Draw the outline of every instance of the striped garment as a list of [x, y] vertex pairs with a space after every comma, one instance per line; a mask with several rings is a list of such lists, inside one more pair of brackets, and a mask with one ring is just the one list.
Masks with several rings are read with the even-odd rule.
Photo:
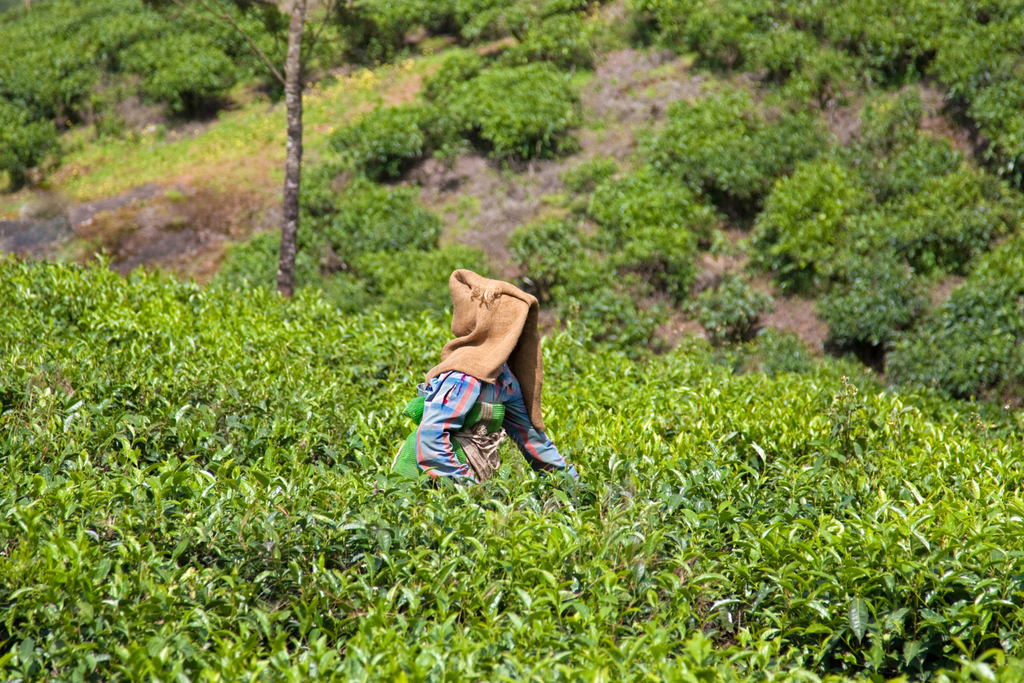
[[568, 465], [548, 437], [534, 428], [525, 406], [519, 383], [506, 364], [494, 384], [483, 382], [476, 378], [457, 371], [446, 372], [436, 377], [427, 385], [423, 418], [417, 430], [415, 444], [418, 467], [433, 478], [444, 476], [467, 481], [475, 481], [471, 468], [460, 463], [451, 444], [451, 433], [460, 429], [468, 412], [477, 401], [503, 404], [505, 408], [504, 428], [535, 471], [565, 471], [578, 481], [578, 475], [574, 466]]

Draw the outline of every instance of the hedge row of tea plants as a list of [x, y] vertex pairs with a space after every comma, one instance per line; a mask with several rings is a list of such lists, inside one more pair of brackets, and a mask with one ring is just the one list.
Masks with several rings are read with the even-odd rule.
[[824, 3], [812, 0], [778, 3], [755, 0], [632, 0], [633, 15], [643, 39], [677, 50], [698, 52], [702, 63], [714, 68], [758, 72], [787, 96], [820, 105], [843, 100], [852, 93], [869, 90], [875, 85], [899, 86], [931, 76], [943, 87], [953, 111], [966, 114], [990, 143], [984, 154], [999, 173], [1020, 184], [1024, 144], [1020, 132], [1024, 116], [1024, 85], [1021, 68], [1024, 59], [1020, 18], [1024, 5], [1020, 0], [989, 0], [978, 3], [943, 2], [939, 0], [898, 0], [891, 2], [852, 0]]
[[437, 73], [424, 84], [427, 102], [378, 108], [355, 123], [332, 134], [331, 145], [347, 165], [374, 179], [395, 178], [427, 156], [447, 158], [474, 147], [502, 159], [546, 157], [568, 153], [578, 150], [577, 142], [570, 131], [581, 123], [579, 97], [568, 76], [545, 64], [485, 68], [482, 60], [475, 54], [459, 52], [446, 57]]
[[914, 333], [903, 336], [895, 346], [890, 366], [891, 374], [896, 381], [943, 388], [956, 396], [968, 397], [980, 394], [995, 399], [1019, 396], [1024, 386], [1024, 294], [1020, 274], [1024, 264], [1024, 239], [1016, 235], [983, 258], [964, 284], [956, 288], [944, 302], [930, 313]]
[[[652, 344], [655, 329], [671, 312], [671, 306], [681, 306], [689, 297], [696, 272], [694, 262], [700, 241], [709, 239], [718, 220], [716, 212], [684, 183], [674, 180], [649, 165], [616, 177], [617, 165], [604, 161], [586, 161], [564, 172], [565, 181], [584, 190], [596, 183], [587, 203], [565, 218], [544, 219], [515, 230], [509, 242], [517, 264], [524, 270], [527, 285], [535, 291], [543, 305], [552, 307], [561, 320], [580, 320], [592, 341], [605, 342], [635, 354], [638, 348]], [[587, 221], [597, 228], [588, 230]]]
[[[196, 13], [180, 11], [173, 5], [163, 9], [142, 0], [51, 0], [0, 15], [0, 115], [5, 133], [10, 120], [22, 120], [32, 134], [0, 137], [0, 171], [7, 171], [15, 189], [24, 181], [25, 171], [38, 165], [56, 147], [56, 130], [83, 123], [95, 123], [99, 131], [116, 132], [124, 123], [117, 112], [118, 104], [133, 96], [165, 108], [171, 116], [194, 116], [212, 99], [220, 96], [237, 83], [264, 74], [265, 68], [236, 29], [216, 23]], [[286, 18], [271, 4], [252, 5], [251, 11], [240, 11], [236, 3], [214, 0], [219, 11], [232, 12], [235, 21], [256, 41], [264, 52], [276, 58], [283, 57], [280, 37], [287, 26]]]
[[[798, 164], [792, 175], [778, 180], [758, 216], [750, 243], [754, 263], [772, 274], [782, 290], [822, 295], [817, 310], [830, 327], [832, 341], [841, 348], [872, 348], [884, 353], [902, 339], [908, 344], [920, 342], [926, 335], [918, 327], [926, 308], [926, 291], [940, 279], [968, 274], [995, 242], [1019, 230], [1024, 204], [1021, 195], [997, 177], [973, 167], [944, 140], [938, 140], [921, 132], [922, 105], [915, 89], [896, 95], [876, 95], [863, 107], [861, 137], [849, 146]], [[1008, 356], [995, 351], [998, 360], [979, 357], [973, 365], [961, 366], [957, 380], [951, 372], [933, 373], [931, 361], [912, 371], [910, 356], [903, 354], [896, 377], [938, 386], [960, 396], [975, 395], [1005, 381]]]
[[813, 158], [825, 148], [826, 141], [819, 122], [804, 110], [771, 112], [754, 104], [751, 94], [747, 89], [724, 87], [707, 93], [694, 103], [680, 99], [669, 106], [664, 127], [645, 141], [641, 148], [642, 158], [667, 175], [683, 181], [695, 191], [702, 192], [724, 208], [744, 216], [757, 209], [775, 180], [791, 173], [796, 163]]
[[587, 13], [602, 4], [598, 0], [409, 0], [400, 3], [389, 0], [357, 0], [338, 7], [341, 30], [349, 57], [355, 61], [378, 62], [393, 59], [407, 49], [407, 37], [418, 28], [431, 34], [454, 36], [460, 43], [469, 44], [512, 38], [515, 42], [503, 51], [501, 58], [506, 65], [518, 65], [542, 60], [567, 69], [592, 66], [594, 58], [593, 40], [596, 24], [587, 20]]
[[698, 343], [641, 364], [609, 351], [589, 352], [567, 334], [545, 340], [545, 413], [550, 435], [581, 474], [581, 482], [536, 475], [508, 449], [498, 478], [476, 488], [435, 487], [389, 475], [391, 459], [409, 427], [400, 412], [450, 334], [441, 320], [343, 314], [308, 287], [289, 303], [264, 288], [200, 287], [137, 272], [125, 280], [101, 265], [93, 269], [6, 260], [0, 267], [0, 508], [0, 668], [5, 678], [25, 680], [493, 680], [756, 681], [935, 676], [937, 680], [1015, 680], [1020, 677], [1024, 614], [1020, 591], [1024, 468], [1018, 417], [916, 394], [880, 393], [870, 380], [847, 381], [852, 365], [819, 364], [804, 374], [734, 374]]

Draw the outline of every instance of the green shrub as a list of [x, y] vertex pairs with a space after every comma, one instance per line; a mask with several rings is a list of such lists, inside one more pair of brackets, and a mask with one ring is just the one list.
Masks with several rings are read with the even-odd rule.
[[713, 65], [731, 69], [743, 66], [746, 56], [745, 47], [771, 18], [764, 14], [772, 9], [772, 3], [759, 0], [742, 0], [731, 2], [727, 0], [632, 0], [633, 12], [649, 13], [656, 24], [659, 42], [677, 49], [696, 52]]
[[[574, 223], [560, 219], [548, 219], [517, 228], [510, 238], [510, 244], [516, 264], [524, 270], [523, 283], [533, 289], [543, 305], [554, 307], [560, 320], [573, 321], [580, 326], [578, 332], [589, 344], [608, 345], [635, 355], [651, 343], [655, 329], [663, 320], [667, 312], [660, 308], [643, 309], [635, 303], [650, 292], [651, 285], [635, 272], [623, 272], [623, 262], [596, 249], [598, 239], [585, 237]], [[685, 268], [693, 268], [686, 261]]]
[[395, 252], [368, 252], [358, 256], [353, 265], [354, 274], [364, 282], [376, 309], [385, 315], [407, 317], [415, 316], [425, 312], [442, 315], [445, 310], [451, 308], [451, 297], [448, 285], [448, 278], [454, 270], [463, 268], [472, 270], [486, 277], [490, 277], [490, 271], [484, 254], [478, 250], [458, 245], [427, 251], [410, 250]]
[[773, 299], [767, 294], [754, 290], [746, 280], [736, 274], [728, 273], [713, 287], [703, 290], [689, 306], [689, 312], [704, 328], [713, 344], [718, 345], [728, 342], [746, 341], [751, 338], [762, 315], [769, 313], [774, 309]]
[[861, 113], [861, 137], [866, 147], [874, 152], [886, 154], [909, 147], [917, 142], [919, 129], [922, 118], [922, 104], [916, 87], [894, 96], [878, 95], [864, 106]]
[[168, 104], [171, 111], [178, 113], [193, 113], [198, 112], [203, 101], [223, 93], [235, 83], [237, 70], [234, 63], [209, 37], [187, 34], [171, 35], [155, 40], [135, 43], [120, 56], [122, 66], [130, 72], [143, 76], [142, 90], [152, 100]]
[[899, 332], [912, 324], [924, 309], [924, 302], [911, 270], [888, 254], [860, 254], [849, 256], [850, 264], [843, 274], [843, 281], [832, 288], [816, 305], [817, 314], [829, 325], [830, 340], [842, 349], [862, 345], [868, 345], [884, 349], [894, 342]]
[[695, 190], [707, 193], [719, 203], [757, 204], [775, 180], [789, 173], [799, 161], [813, 158], [824, 146], [822, 134], [813, 117], [803, 113], [784, 115], [770, 122], [745, 90], [726, 90], [708, 94], [693, 104], [681, 100], [672, 104], [667, 111], [668, 120], [663, 130], [642, 146], [643, 155], [655, 166], [667, 174], [680, 178]]
[[8, 190], [13, 191], [21, 188], [26, 181], [26, 174], [28, 170], [41, 165], [46, 159], [58, 157], [61, 149], [56, 129], [52, 122], [43, 120], [30, 121], [27, 112], [22, 108], [9, 104], [0, 98], [0, 172], [6, 171], [8, 175]]
[[584, 240], [574, 223], [559, 219], [548, 219], [516, 228], [509, 238], [509, 246], [516, 264], [526, 272], [539, 300], [543, 303], [551, 301], [553, 287], [567, 284], [579, 262], [591, 258], [584, 250]]
[[757, 355], [759, 360], [760, 370], [771, 377], [784, 373], [807, 373], [813, 370], [814, 364], [803, 341], [792, 332], [775, 330], [771, 328], [764, 328], [759, 331], [756, 338]]
[[[365, 313], [372, 310], [387, 316], [415, 316], [424, 313], [440, 316], [451, 307], [448, 278], [453, 270], [467, 268], [486, 276], [490, 272], [484, 253], [460, 245], [440, 249], [366, 252], [357, 255], [339, 271], [333, 271], [324, 253], [313, 247], [305, 247], [298, 252], [296, 263], [296, 286], [317, 291], [323, 299], [346, 314]], [[280, 238], [276, 233], [261, 233], [250, 240], [233, 246], [229, 249], [225, 263], [215, 279], [215, 284], [246, 290], [258, 287], [275, 290]]]
[[438, 118], [437, 109], [431, 105], [410, 104], [390, 107], [379, 107], [356, 122], [337, 131], [331, 137], [330, 146], [340, 154], [344, 162], [375, 180], [397, 177], [436, 146], [433, 142], [433, 127]]
[[853, 220], [870, 201], [870, 196], [859, 183], [855, 174], [833, 160], [801, 163], [791, 177], [780, 180], [765, 202], [765, 209], [758, 217], [752, 240], [754, 263], [772, 272], [784, 290], [806, 290], [811, 287], [838, 250], [848, 239], [847, 233]]
[[969, 263], [977, 256], [986, 251], [993, 240], [1016, 229], [1020, 222], [1022, 206], [1020, 198], [1011, 194], [1001, 182], [972, 170], [963, 165], [960, 170], [932, 178], [924, 183], [918, 192], [905, 194], [887, 203], [883, 214], [877, 217], [876, 222], [883, 222], [878, 231], [895, 254], [906, 259], [920, 273], [929, 273], [935, 271], [965, 273]]
[[382, 186], [357, 178], [336, 200], [332, 216], [324, 222], [320, 235], [344, 261], [367, 252], [416, 250], [427, 251], [436, 248], [442, 226], [438, 218], [417, 202], [415, 189], [409, 188]]
[[1024, 283], [1019, 276], [1024, 270], [1024, 240], [1015, 236], [983, 258], [966, 282], [952, 292], [948, 299], [935, 309], [915, 331], [902, 337], [890, 355], [887, 371], [894, 382], [936, 387], [958, 397], [983, 395], [1024, 380]]
[[593, 36], [596, 25], [585, 21], [581, 13], [554, 15], [534, 24], [526, 33], [520, 42], [504, 51], [501, 57], [502, 63], [510, 65], [520, 65], [532, 62], [547, 62], [564, 69], [592, 67], [594, 61]]
[[[427, 310], [439, 312], [445, 308], [437, 289], [423, 283], [453, 263], [473, 264], [452, 267], [442, 279], [445, 288], [448, 274], [457, 267], [485, 267], [480, 255], [470, 250], [451, 249], [435, 252], [442, 228], [439, 219], [419, 204], [412, 189], [382, 186], [358, 177], [343, 193], [331, 192], [328, 179], [335, 169], [322, 168], [313, 170], [307, 179], [309, 194], [303, 197], [303, 218], [300, 224], [296, 262], [296, 285], [319, 290], [327, 301], [347, 312], [359, 311], [381, 304], [388, 313]], [[278, 233], [261, 233], [247, 242], [232, 246], [217, 278], [218, 282], [234, 286], [275, 288], [280, 238]]]
[[[103, 80], [105, 89], [133, 82], [135, 76], [143, 93], [155, 100], [169, 104], [175, 111], [187, 111], [197, 97], [219, 96], [240, 77], [266, 71], [239, 31], [187, 12], [165, 15], [156, 5], [134, 0], [58, 0], [37, 4], [32, 10], [4, 22], [4, 40], [0, 42], [0, 94], [27, 108], [32, 119], [64, 117], [74, 122], [101, 112], [93, 111], [93, 94]], [[226, 11], [265, 52], [276, 57], [275, 42], [287, 28], [275, 8], [242, 12], [234, 3], [224, 3], [219, 11]]]
[[645, 167], [636, 173], [617, 180], [609, 180], [597, 187], [590, 200], [587, 213], [604, 229], [595, 237], [595, 244], [609, 255], [610, 262], [620, 271], [635, 273], [678, 300], [686, 298], [694, 275], [693, 259], [695, 255], [698, 237], [708, 238], [717, 218], [713, 210], [694, 196], [687, 187], [658, 173], [650, 167]]
[[919, 74], [922, 67], [926, 64], [936, 36], [941, 30], [951, 5], [933, 0], [843, 0], [827, 6], [812, 2], [802, 2], [795, 18], [813, 26], [820, 26], [823, 37], [857, 55], [883, 79], [896, 83]]
[[872, 74], [859, 57], [841, 49], [825, 45], [808, 54], [801, 56], [798, 70], [790, 74], [778, 91], [784, 101], [811, 103], [823, 109], [842, 103], [847, 99], [847, 93], [855, 92], [864, 87], [864, 82], [870, 80]]
[[989, 142], [984, 153], [999, 173], [1020, 184], [1021, 178], [1020, 160], [1024, 157], [1023, 131], [1024, 119], [1020, 112], [1024, 102], [1024, 83], [1019, 72], [1022, 61], [1020, 45], [1021, 33], [1019, 8], [1012, 3], [987, 3], [983, 8], [947, 12], [943, 26], [935, 40], [935, 57], [929, 69], [945, 87], [948, 97], [966, 112]]
[[456, 92], [460, 85], [476, 77], [484, 68], [484, 61], [477, 53], [470, 51], [457, 50], [445, 56], [436, 73], [424, 79], [423, 94], [426, 99], [433, 102], [442, 102], [447, 100]]
[[577, 142], [569, 131], [580, 123], [578, 95], [566, 76], [545, 64], [539, 63], [509, 68], [491, 68], [457, 87], [452, 97], [449, 114], [464, 125], [466, 132], [490, 150], [492, 156], [500, 158], [517, 157], [522, 158], [545, 157], [571, 152], [577, 150]]
[[[263, 287], [271, 290], [276, 289], [280, 247], [280, 232], [273, 231], [255, 234], [250, 240], [231, 245], [227, 250], [224, 263], [216, 277], [216, 281], [237, 288]], [[299, 249], [296, 258], [296, 281], [300, 287], [307, 284], [317, 284], [320, 278], [315, 254], [309, 249]]]
[[[463, 38], [473, 41], [513, 37], [521, 43], [528, 41], [528, 36], [532, 29], [559, 15], [579, 13], [598, 3], [594, 0], [454, 0], [456, 20]], [[570, 42], [575, 39], [571, 36], [564, 36]], [[555, 28], [556, 33], [562, 32]]]
[[580, 163], [573, 167], [562, 172], [558, 178], [571, 190], [578, 193], [587, 193], [591, 192], [600, 184], [614, 176], [618, 171], [618, 165], [613, 159], [605, 157], [598, 157]]
[[613, 266], [598, 253], [592, 251], [560, 272], [561, 280], [551, 287], [551, 302], [559, 321], [572, 324], [572, 334], [588, 348], [613, 348], [635, 358], [640, 356], [655, 342], [654, 335], [656, 330], [666, 319], [669, 312], [663, 305], [643, 306], [638, 303], [649, 291], [649, 286], [633, 273], [618, 274]]
[[368, 63], [390, 61], [405, 49], [405, 36], [419, 25], [430, 31], [444, 30], [453, 20], [453, 3], [446, 0], [404, 0], [400, 3], [389, 0], [358, 0], [354, 2], [338, 3], [335, 10], [337, 23], [340, 28], [340, 37], [345, 48], [345, 55], [349, 61]]
[[840, 155], [844, 163], [857, 171], [866, 186], [871, 189], [877, 201], [884, 203], [897, 196], [920, 192], [924, 186], [936, 177], [953, 172], [962, 167], [964, 163], [963, 155], [953, 150], [947, 141], [919, 135], [914, 143], [887, 155], [877, 155], [871, 150], [854, 143], [849, 150], [841, 150]]

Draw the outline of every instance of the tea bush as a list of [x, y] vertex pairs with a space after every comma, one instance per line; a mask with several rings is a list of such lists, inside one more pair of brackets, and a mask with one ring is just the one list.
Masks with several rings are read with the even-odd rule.
[[233, 62], [210, 37], [193, 35], [172, 35], [151, 41], [141, 41], [134, 44], [120, 55], [121, 66], [130, 72], [148, 74], [141, 91], [153, 101], [166, 103], [172, 112], [198, 112], [202, 102], [222, 93], [236, 82], [236, 70]]
[[331, 144], [347, 164], [373, 178], [396, 177], [427, 154], [448, 158], [474, 145], [500, 158], [520, 158], [547, 157], [575, 151], [578, 143], [569, 131], [580, 123], [578, 95], [565, 76], [542, 63], [510, 68], [496, 67], [479, 72], [480, 58], [458, 55], [447, 58], [436, 75], [426, 83], [427, 96], [434, 102], [380, 108], [332, 135]]
[[1021, 370], [1024, 359], [1024, 290], [1020, 278], [1020, 268], [1024, 266], [1024, 241], [1015, 236], [984, 257], [966, 282], [954, 290], [948, 298], [930, 314], [915, 332], [900, 339], [891, 355], [889, 371], [895, 381], [939, 388], [955, 396], [964, 397], [983, 395], [987, 392], [1016, 388], [1024, 379]]
[[[5, 13], [0, 19], [0, 115], [0, 156], [15, 189], [24, 181], [26, 171], [47, 158], [55, 162], [60, 158], [57, 133], [79, 124], [93, 125], [97, 134], [118, 135], [125, 133], [125, 121], [118, 108], [133, 96], [164, 109], [170, 117], [193, 117], [220, 104], [220, 99], [240, 81], [271, 78], [241, 33], [198, 13], [183, 11], [168, 3], [139, 0], [53, 0]], [[275, 4], [213, 0], [215, 12], [228, 12], [265, 54], [282, 62], [281, 37], [288, 24]], [[312, 47], [308, 61], [311, 67], [329, 62], [331, 58], [322, 41], [319, 47]], [[16, 134], [8, 129], [15, 124], [22, 129]]]
[[560, 180], [571, 190], [578, 193], [591, 193], [598, 185], [611, 178], [618, 172], [618, 164], [611, 158], [599, 157], [585, 161], [562, 172], [559, 176]]
[[850, 93], [870, 91], [875, 83], [898, 88], [928, 75], [942, 86], [954, 109], [966, 113], [990, 142], [984, 153], [994, 170], [1020, 185], [1021, 173], [1024, 84], [1020, 74], [1024, 51], [1021, 47], [1020, 2], [1013, 0], [985, 3], [979, 5], [923, 0], [900, 0], [896, 2], [849, 0], [831, 3], [801, 0], [784, 4], [749, 0], [631, 0], [631, 13], [647, 40], [680, 51], [695, 51], [704, 65], [725, 70], [761, 71], [785, 96], [820, 106], [846, 98]]
[[[265, 71], [243, 38], [234, 30], [186, 12], [171, 18], [140, 0], [87, 0], [83, 2], [55, 0], [34, 6], [31, 11], [10, 13], [2, 19], [4, 39], [0, 44], [0, 96], [26, 109], [33, 120], [62, 118], [74, 122], [104, 113], [94, 110], [96, 90], [120, 78], [138, 78], [141, 93], [178, 111], [187, 111], [197, 98], [219, 95], [241, 78]], [[274, 13], [242, 12], [232, 3], [225, 3], [220, 10], [232, 12], [235, 19], [267, 54], [275, 54], [274, 32], [285, 29]]]
[[771, 271], [784, 289], [809, 291], [815, 286], [827, 287], [840, 265], [833, 262], [846, 248], [863, 255], [877, 250], [907, 261], [918, 274], [965, 273], [972, 261], [1000, 237], [1014, 232], [1021, 223], [1021, 196], [993, 175], [971, 167], [944, 141], [935, 140], [920, 134], [920, 102], [916, 95], [894, 97], [880, 97], [867, 104], [862, 115], [866, 126], [861, 140], [848, 148], [799, 166], [792, 176], [778, 181], [756, 222], [752, 243], [755, 264]]
[[910, 675], [1010, 681], [1021, 676], [1021, 542], [1013, 520], [1024, 511], [1019, 417], [984, 409], [977, 423], [963, 406], [927, 394], [893, 393], [839, 376], [849, 365], [818, 365], [806, 374], [734, 374], [697, 343], [640, 364], [609, 351], [587, 352], [568, 334], [545, 340], [545, 412], [550, 435], [583, 475], [578, 484], [511, 465], [477, 488], [428, 487], [387, 474], [406, 427], [399, 411], [449, 335], [443, 321], [340, 314], [308, 289], [286, 304], [270, 291], [196, 287], [138, 273], [125, 280], [105, 269], [7, 261], [0, 268], [0, 444], [2, 667], [4, 678], [126, 680], [468, 680], [535, 677], [545, 680], [839, 680]]
[[349, 59], [367, 62], [392, 60], [406, 49], [406, 36], [419, 26], [431, 34], [456, 36], [463, 44], [513, 37], [519, 42], [508, 52], [508, 64], [521, 64], [527, 61], [545, 60], [564, 66], [589, 66], [593, 56], [589, 40], [592, 28], [582, 21], [580, 12], [597, 3], [590, 0], [469, 0], [407, 0], [399, 3], [388, 0], [358, 0], [338, 7], [338, 19]]
[[918, 132], [923, 117], [922, 104], [919, 92], [914, 88], [893, 96], [879, 94], [869, 100], [862, 109], [860, 118], [862, 122], [860, 134], [863, 145], [875, 153], [888, 154], [911, 147], [918, 143]]
[[643, 308], [636, 302], [651, 291], [650, 284], [633, 272], [622, 272], [623, 260], [606, 256], [596, 249], [595, 239], [582, 234], [575, 222], [559, 219], [547, 219], [517, 228], [509, 238], [514, 260], [524, 271], [524, 284], [533, 290], [544, 305], [553, 307], [560, 320], [579, 323], [584, 343], [612, 346], [635, 356], [651, 343], [655, 329], [663, 320], [666, 311], [656, 307]]
[[511, 65], [519, 65], [531, 62], [547, 62], [565, 70], [579, 67], [588, 68], [593, 66], [595, 54], [592, 43], [596, 25], [585, 21], [584, 16], [580, 13], [554, 15], [534, 23], [517, 44], [504, 51], [500, 58], [503, 63]]
[[815, 118], [804, 113], [786, 114], [771, 122], [755, 105], [748, 91], [737, 89], [707, 94], [693, 104], [680, 100], [669, 106], [666, 126], [642, 146], [643, 157], [666, 174], [682, 179], [695, 190], [707, 193], [720, 204], [725, 202], [756, 206], [775, 180], [790, 173], [798, 162], [816, 156], [825, 144]]
[[8, 174], [8, 189], [13, 190], [21, 189], [26, 180], [28, 170], [41, 165], [48, 157], [60, 155], [60, 148], [56, 129], [52, 122], [44, 120], [31, 121], [24, 109], [8, 104], [0, 98], [0, 171]]
[[[341, 194], [323, 185], [335, 169], [327, 167], [315, 170], [308, 179], [310, 194], [305, 198], [296, 259], [296, 285], [320, 291], [323, 298], [347, 313], [377, 310], [391, 314], [413, 315], [425, 312], [440, 316], [451, 305], [446, 281], [453, 270], [464, 267], [483, 273], [489, 272], [483, 253], [463, 247], [437, 248], [441, 230], [440, 220], [417, 202], [412, 189], [382, 186], [357, 177]], [[245, 288], [254, 287], [275, 288], [280, 238], [277, 233], [263, 233], [244, 243], [233, 245], [216, 279], [219, 284]]]
[[477, 76], [484, 68], [484, 61], [476, 52], [457, 50], [445, 56], [436, 73], [424, 79], [423, 94], [427, 100], [435, 102], [443, 102], [449, 99], [451, 95], [455, 93], [461, 84]]
[[578, 262], [590, 259], [585, 249], [586, 240], [573, 222], [559, 219], [547, 219], [517, 228], [510, 237], [509, 245], [516, 263], [528, 273], [529, 283], [540, 301], [546, 303], [551, 299], [553, 287], [567, 285]]
[[436, 29], [444, 25], [450, 14], [450, 3], [425, 0], [409, 0], [402, 2], [390, 2], [386, 0], [361, 0], [357, 2], [338, 3], [335, 10], [346, 58], [350, 61], [368, 63], [390, 61], [402, 52], [407, 34], [417, 26]]
[[355, 123], [341, 129], [332, 135], [330, 144], [335, 151], [339, 152], [345, 163], [366, 174], [369, 178], [377, 180], [387, 177], [396, 178], [437, 145], [431, 144], [432, 126], [438, 115], [436, 109], [430, 105], [413, 104], [378, 108]]
[[441, 231], [441, 221], [418, 202], [414, 188], [382, 186], [357, 178], [349, 187], [336, 198], [330, 214], [310, 226], [322, 226], [322, 237], [342, 258], [368, 252], [414, 250], [428, 250], [436, 247]]
[[[280, 232], [264, 232], [252, 236], [249, 240], [228, 246], [225, 260], [216, 277], [217, 282], [228, 283], [233, 287], [244, 288], [250, 286], [272, 289], [276, 288], [279, 259]], [[318, 281], [319, 265], [314, 253], [308, 247], [299, 249], [296, 256], [296, 280], [300, 285]]]
[[895, 253], [907, 259], [919, 272], [928, 273], [938, 271], [964, 274], [971, 260], [987, 250], [993, 241], [1016, 229], [1020, 222], [1022, 205], [1020, 199], [1010, 194], [999, 182], [963, 167], [957, 171], [933, 178], [923, 184], [919, 192], [906, 194], [888, 203], [883, 218], [887, 226], [876, 228], [879, 234], [888, 233], [886, 240]]
[[817, 313], [829, 326], [830, 339], [841, 348], [868, 345], [885, 349], [898, 337], [899, 332], [912, 324], [925, 309], [919, 283], [913, 278], [911, 269], [898, 261], [889, 253], [846, 255], [842, 280], [820, 299], [817, 305]]
[[717, 283], [699, 293], [689, 307], [689, 312], [704, 328], [712, 344], [719, 345], [728, 342], [746, 341], [751, 338], [762, 315], [769, 313], [774, 309], [773, 299], [767, 294], [754, 290], [747, 280], [733, 273], [728, 273]]
[[529, 158], [551, 156], [575, 151], [579, 145], [569, 131], [580, 124], [579, 97], [566, 76], [544, 63], [513, 67], [493, 67], [457, 87], [452, 96], [448, 114], [462, 123], [465, 132], [489, 150], [492, 156]]
[[660, 290], [679, 300], [686, 297], [694, 275], [693, 261], [699, 236], [707, 238], [717, 218], [713, 210], [699, 200], [686, 186], [663, 176], [650, 167], [644, 167], [637, 172], [620, 179], [607, 181], [596, 188], [590, 200], [587, 213], [604, 229], [595, 237], [595, 245], [610, 255], [610, 260], [619, 270], [638, 273]]
[[784, 373], [808, 373], [813, 371], [814, 363], [809, 354], [807, 346], [801, 339], [791, 332], [784, 332], [769, 328], [764, 328], [757, 332], [756, 347], [758, 358], [758, 369], [771, 377]]
[[751, 244], [753, 249], [755, 263], [771, 271], [784, 290], [806, 290], [813, 286], [824, 264], [828, 263], [847, 240], [847, 235], [852, 219], [860, 214], [871, 197], [859, 183], [856, 174], [832, 160], [824, 159], [799, 165], [791, 177], [779, 180], [766, 200], [763, 212], [758, 216]]

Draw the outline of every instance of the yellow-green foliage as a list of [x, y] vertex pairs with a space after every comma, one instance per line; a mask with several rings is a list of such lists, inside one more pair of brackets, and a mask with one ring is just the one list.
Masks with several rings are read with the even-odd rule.
[[589, 353], [565, 335], [546, 339], [544, 405], [549, 434], [582, 474], [579, 484], [517, 468], [514, 450], [496, 480], [473, 488], [434, 487], [389, 476], [390, 464], [407, 428], [400, 411], [450, 334], [442, 321], [339, 314], [310, 291], [285, 304], [270, 290], [199, 289], [139, 274], [125, 280], [107, 270], [6, 261], [0, 268], [0, 503], [0, 598], [4, 647], [0, 662], [4, 678], [126, 680], [554, 680], [814, 680], [818, 677], [928, 675], [949, 668], [953, 679], [1018, 680], [1024, 617], [1020, 600], [1024, 466], [1017, 417], [982, 414], [921, 395], [881, 393], [872, 383], [850, 382], [826, 365], [804, 375], [735, 375], [696, 344], [639, 365], [611, 352]]

